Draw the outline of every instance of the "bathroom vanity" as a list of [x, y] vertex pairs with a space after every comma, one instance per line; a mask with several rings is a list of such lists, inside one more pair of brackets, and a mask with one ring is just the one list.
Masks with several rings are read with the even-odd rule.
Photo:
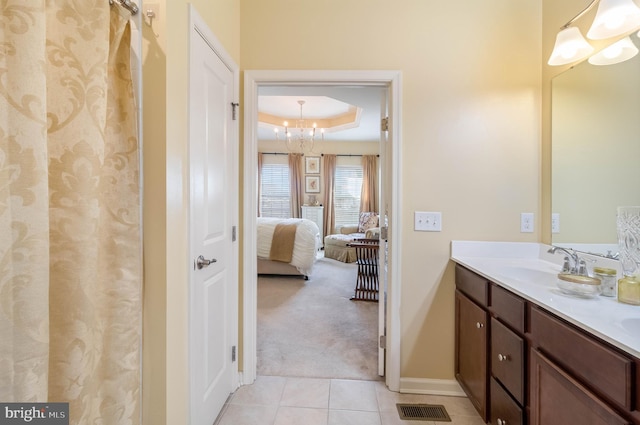
[[560, 292], [556, 285], [556, 277], [561, 268], [562, 256], [546, 253], [549, 246], [541, 244], [453, 241], [452, 246], [452, 259], [456, 264], [456, 281], [455, 304], [456, 326], [455, 372], [457, 379], [485, 422], [498, 425], [624, 424], [640, 425], [640, 307], [618, 303], [615, 299], [598, 296], [590, 299], [576, 298]]

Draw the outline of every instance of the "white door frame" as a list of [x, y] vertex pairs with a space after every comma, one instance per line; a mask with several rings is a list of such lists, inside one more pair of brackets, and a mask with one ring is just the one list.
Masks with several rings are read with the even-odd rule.
[[391, 210], [388, 239], [390, 244], [389, 267], [389, 283], [387, 297], [387, 323], [386, 386], [393, 391], [400, 391], [400, 349], [401, 337], [400, 316], [401, 274], [400, 267], [402, 231], [400, 217], [401, 193], [401, 71], [330, 71], [308, 70], [287, 71], [279, 70], [270, 71], [248, 70], [244, 73], [244, 153], [243, 250], [243, 347], [242, 384], [250, 384], [256, 379], [257, 351], [257, 231], [256, 225], [257, 209], [257, 166], [258, 144], [257, 136], [258, 120], [258, 88], [262, 86], [285, 85], [293, 85], [334, 86], [339, 85], [380, 86], [387, 87], [389, 91], [390, 130], [389, 137], [392, 144], [391, 197]]

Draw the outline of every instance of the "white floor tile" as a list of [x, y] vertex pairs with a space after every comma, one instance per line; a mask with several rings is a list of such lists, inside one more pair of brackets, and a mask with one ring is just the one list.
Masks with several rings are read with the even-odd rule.
[[275, 425], [326, 425], [327, 421], [328, 409], [318, 409], [281, 406], [278, 410], [274, 424]]
[[344, 410], [329, 410], [329, 418], [328, 425], [381, 425], [380, 414], [377, 412]]
[[326, 379], [300, 378], [288, 378], [285, 385], [284, 390], [280, 404], [282, 406], [286, 406], [329, 409], [329, 402], [330, 380]]
[[372, 381], [333, 380], [332, 380], [331, 379], [330, 398], [330, 409], [354, 410], [365, 411], [378, 411], [378, 406], [375, 388], [375, 383]]
[[412, 403], [429, 404], [428, 397], [427, 395], [411, 394], [406, 394], [389, 391], [383, 383], [376, 386], [376, 393], [380, 412], [397, 412], [397, 403]]
[[[443, 404], [452, 420], [451, 425], [483, 425], [483, 422], [467, 397], [453, 397], [396, 393], [388, 390], [383, 382], [334, 379], [294, 378], [259, 376], [254, 384], [241, 387], [230, 399], [216, 425], [417, 425], [416, 421], [404, 421], [400, 419], [395, 403]], [[420, 421], [420, 425], [440, 425], [446, 422], [428, 422]]]
[[277, 406], [266, 406], [244, 405], [228, 405], [223, 415], [217, 423], [217, 425], [273, 425], [278, 410]]
[[445, 425], [451, 425], [451, 422], [442, 422], [420, 421], [412, 421], [404, 420], [400, 419], [397, 409], [395, 412], [389, 411], [384, 412], [380, 412], [381, 420], [381, 425], [414, 425], [418, 424], [423, 425], [434, 425], [438, 424]]
[[426, 396], [426, 403], [433, 404], [439, 404], [444, 405], [447, 411], [450, 416], [454, 415], [480, 417], [468, 398], [464, 397], [435, 396]]
[[485, 425], [484, 421], [480, 417], [477, 413], [475, 416], [468, 416], [450, 415], [452, 421], [448, 424], [455, 425]]
[[245, 405], [278, 406], [282, 396], [286, 381], [286, 378], [281, 377], [259, 376], [253, 384], [240, 387], [230, 400], [230, 404], [238, 405]]

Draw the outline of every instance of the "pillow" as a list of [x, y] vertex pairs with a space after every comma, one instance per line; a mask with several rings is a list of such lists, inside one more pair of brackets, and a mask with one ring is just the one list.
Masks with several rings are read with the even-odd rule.
[[368, 229], [373, 228], [378, 226], [378, 222], [379, 218], [377, 213], [373, 212], [361, 212], [359, 218], [358, 232], [365, 233]]

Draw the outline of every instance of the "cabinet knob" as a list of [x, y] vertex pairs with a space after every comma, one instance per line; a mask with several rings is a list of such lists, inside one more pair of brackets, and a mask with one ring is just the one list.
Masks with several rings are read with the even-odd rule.
[[498, 354], [498, 359], [500, 362], [509, 360], [509, 355]]
[[484, 324], [480, 322], [477, 322], [476, 325], [477, 328], [479, 329], [484, 327]]
[[507, 425], [507, 421], [505, 420], [503, 420], [499, 418], [497, 420], [497, 425]]

